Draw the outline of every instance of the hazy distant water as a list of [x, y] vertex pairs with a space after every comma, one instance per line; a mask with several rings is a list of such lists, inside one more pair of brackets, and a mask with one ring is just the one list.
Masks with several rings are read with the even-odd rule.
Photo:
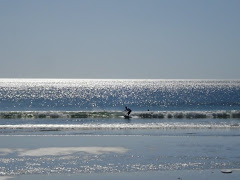
[[3, 111], [37, 111], [41, 110], [48, 111], [52, 110], [57, 111], [74, 111], [78, 110], [82, 111], [105, 110], [122, 110], [126, 104], [135, 111], [145, 111], [149, 109], [154, 111], [171, 110], [240, 110], [240, 80], [123, 80], [119, 79], [107, 80], [61, 79], [0, 79], [0, 110]]

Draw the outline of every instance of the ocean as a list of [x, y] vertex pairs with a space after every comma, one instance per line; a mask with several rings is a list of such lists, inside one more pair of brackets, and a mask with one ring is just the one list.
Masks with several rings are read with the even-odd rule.
[[[239, 140], [240, 132], [240, 80], [195, 80], [127, 79], [0, 79], [0, 138], [2, 143], [0, 147], [0, 176], [16, 176], [26, 174], [61, 174], [100, 173], [153, 172], [179, 170], [239, 169], [240, 161], [238, 150], [240, 146]], [[124, 118], [125, 113], [125, 106], [132, 109], [131, 118]]]
[[120, 111], [124, 109], [124, 106], [128, 106], [135, 111], [145, 111], [149, 110], [154, 111], [184, 111], [188, 110], [192, 111], [201, 110], [199, 111], [234, 110], [240, 110], [240, 80], [123, 80], [119, 79], [107, 80], [51, 79], [0, 79], [0, 110], [3, 111]]

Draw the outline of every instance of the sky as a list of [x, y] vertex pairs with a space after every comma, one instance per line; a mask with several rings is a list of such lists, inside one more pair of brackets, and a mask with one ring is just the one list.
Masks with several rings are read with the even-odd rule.
[[109, 79], [115, 78], [124, 79], [240, 79], [240, 0], [234, 0], [20, 0], [0, 0], [0, 78], [87, 78], [94, 79], [98, 78]]

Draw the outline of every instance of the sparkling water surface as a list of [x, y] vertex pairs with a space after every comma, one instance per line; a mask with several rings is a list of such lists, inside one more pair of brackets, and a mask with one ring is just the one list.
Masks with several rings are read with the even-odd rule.
[[0, 79], [0, 110], [58, 110], [62, 111], [73, 110], [122, 110], [126, 104], [128, 106], [135, 110], [148, 110], [148, 109], [156, 111], [167, 110], [240, 110], [240, 80], [124, 80], [118, 79], [109, 80], [68, 79]]
[[[234, 80], [116, 80], [60, 79], [0, 79], [0, 176], [6, 177], [8, 176], [31, 175], [98, 173], [134, 173], [188, 170], [217, 170], [220, 174], [220, 169], [233, 169], [237, 170], [240, 166], [239, 152], [240, 120], [240, 80]], [[124, 109], [126, 105], [133, 110], [130, 118], [124, 119]]]

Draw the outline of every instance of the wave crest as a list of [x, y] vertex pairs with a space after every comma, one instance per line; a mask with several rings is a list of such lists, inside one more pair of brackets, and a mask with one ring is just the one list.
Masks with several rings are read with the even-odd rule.
[[[0, 112], [0, 119], [24, 119], [31, 118], [29, 119], [51, 118], [123, 118], [125, 114], [124, 112], [120, 111], [2, 111], [4, 112]], [[140, 111], [134, 112], [131, 114], [132, 118], [136, 118], [149, 119], [153, 118], [160, 119], [164, 118], [171, 119], [179, 119], [183, 118], [190, 119], [195, 119], [218, 118], [240, 118], [240, 111], [236, 110], [232, 110], [234, 111]]]

